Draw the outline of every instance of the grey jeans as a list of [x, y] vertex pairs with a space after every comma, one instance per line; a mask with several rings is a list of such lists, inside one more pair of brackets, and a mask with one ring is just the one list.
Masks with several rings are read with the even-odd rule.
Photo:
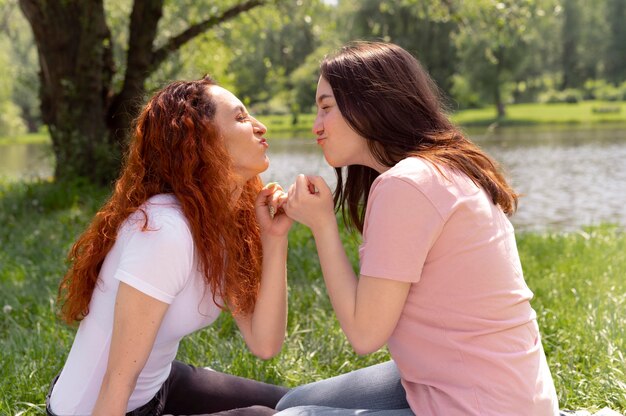
[[365, 415], [414, 416], [406, 399], [406, 393], [401, 383], [400, 375], [394, 361], [384, 363], [357, 370], [352, 372], [295, 388], [286, 394], [278, 403], [276, 408], [280, 412], [275, 416], [302, 416], [317, 415], [340, 416]]

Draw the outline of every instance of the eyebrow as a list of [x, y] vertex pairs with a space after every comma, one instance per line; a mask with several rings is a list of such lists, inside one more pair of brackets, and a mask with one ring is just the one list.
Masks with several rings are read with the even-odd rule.
[[238, 113], [240, 112], [247, 113], [246, 109], [243, 106], [239, 105], [238, 106], [237, 105], [233, 111], [233, 113]]
[[328, 98], [332, 98], [332, 95], [328, 94], [322, 94], [317, 98], [317, 102], [320, 103], [325, 99]]

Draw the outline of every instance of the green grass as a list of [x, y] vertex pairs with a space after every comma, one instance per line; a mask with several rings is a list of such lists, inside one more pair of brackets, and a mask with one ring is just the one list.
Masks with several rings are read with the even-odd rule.
[[[546, 104], [536, 103], [507, 105], [507, 115], [504, 119], [498, 120], [493, 106], [479, 109], [471, 109], [459, 111], [452, 115], [453, 122], [465, 127], [483, 127], [490, 126], [497, 122], [498, 126], [538, 125], [560, 125], [573, 124], [577, 125], [611, 123], [626, 123], [626, 102], [612, 102], [587, 101], [575, 104]], [[273, 139], [292, 138], [294, 133], [302, 134], [310, 131], [315, 118], [315, 114], [300, 114], [296, 124], [292, 124], [292, 115], [261, 115], [257, 118], [268, 127], [268, 135]], [[42, 143], [50, 140], [48, 132], [42, 132], [11, 137], [0, 137], [0, 144], [27, 143]], [[592, 111], [597, 109], [618, 108], [619, 112], [611, 112], [605, 113]]]
[[[610, 122], [615, 123], [626, 123], [626, 102], [612, 102], [586, 101], [574, 104], [561, 103], [549, 104], [534, 103], [530, 104], [516, 104], [506, 106], [507, 115], [503, 120], [497, 120], [495, 108], [491, 106], [486, 108], [462, 110], [453, 114], [452, 118], [454, 122], [464, 126], [487, 126], [496, 122], [500, 125], [523, 125], [546, 124], [550, 125], [557, 124], [593, 124]], [[594, 109], [620, 109], [616, 112], [594, 112]]]
[[[99, 205], [106, 197], [107, 192], [84, 183], [60, 184], [49, 182], [0, 184], [0, 309], [0, 350], [3, 356], [0, 369], [0, 414], [42, 414], [44, 397], [51, 379], [62, 366], [71, 344], [74, 330], [60, 323], [55, 316], [55, 299], [57, 284], [66, 267], [64, 258], [74, 239], [84, 228]], [[626, 350], [626, 233], [617, 227], [603, 226], [571, 234], [525, 234], [519, 236], [519, 247], [528, 283], [536, 296], [532, 304], [537, 311], [545, 348], [563, 408], [585, 408], [596, 410], [605, 406], [626, 412], [626, 366], [623, 355]], [[289, 271], [289, 325], [286, 343], [280, 355], [268, 361], [261, 361], [248, 353], [232, 319], [226, 313], [212, 326], [187, 338], [182, 342], [178, 358], [191, 363], [265, 381], [294, 386], [389, 359], [386, 349], [365, 357], [355, 355], [340, 330], [327, 297], [310, 233], [303, 227], [295, 225], [290, 234]], [[344, 232], [343, 236], [352, 260], [356, 265], [358, 239]]]
[[279, 138], [283, 136], [289, 138], [289, 134], [295, 131], [297, 132], [310, 131], [315, 118], [315, 114], [300, 114], [297, 119], [297, 123], [293, 124], [292, 116], [288, 115], [260, 115], [257, 117], [268, 129], [268, 135], [273, 138], [276, 136]]
[[50, 137], [48, 131], [43, 131], [36, 133], [28, 133], [16, 136], [0, 136], [0, 146], [4, 144], [12, 144], [21, 143], [25, 144], [32, 143], [45, 143], [50, 142]]

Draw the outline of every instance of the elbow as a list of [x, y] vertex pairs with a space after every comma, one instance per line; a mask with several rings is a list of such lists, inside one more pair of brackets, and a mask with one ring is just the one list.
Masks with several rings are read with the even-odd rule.
[[355, 353], [361, 356], [367, 355], [374, 352], [378, 350], [383, 346], [378, 346], [370, 345], [363, 343], [351, 343]]
[[250, 347], [252, 354], [259, 358], [263, 360], [267, 360], [272, 358], [279, 354], [282, 348], [282, 342], [278, 342], [280, 343], [271, 344], [256, 346], [254, 348]]
[[355, 353], [361, 356], [369, 354], [377, 351], [385, 345], [387, 339], [377, 339], [377, 337], [372, 337], [371, 334], [365, 333], [360, 335], [354, 334], [348, 337], [349, 342], [352, 346]]
[[281, 348], [262, 348], [264, 349], [260, 349], [252, 350], [253, 355], [263, 360], [267, 360], [272, 358], [274, 357], [280, 352]]

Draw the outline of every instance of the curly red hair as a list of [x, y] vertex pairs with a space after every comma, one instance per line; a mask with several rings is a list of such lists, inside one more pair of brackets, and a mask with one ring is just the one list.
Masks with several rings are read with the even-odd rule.
[[209, 93], [209, 86], [216, 84], [211, 78], [205, 76], [202, 80], [173, 82], [155, 94], [148, 102], [135, 122], [134, 135], [129, 147], [125, 163], [112, 195], [71, 249], [68, 258], [71, 264], [59, 287], [59, 301], [62, 305], [61, 316], [68, 323], [81, 320], [89, 313], [89, 305], [103, 261], [116, 240], [118, 229], [127, 217], [138, 210], [142, 211], [145, 218], [144, 231], [148, 223], [147, 213], [141, 208], [148, 198], [160, 193], [170, 193], [176, 196], [189, 223], [203, 277], [213, 294], [213, 301], [218, 305], [217, 296], [234, 314], [248, 314], [253, 311], [259, 287], [262, 255], [259, 229], [254, 210], [254, 201], [263, 184], [258, 176], [247, 182], [238, 200], [233, 203], [233, 186], [235, 182], [230, 159], [214, 122], [216, 106]]

